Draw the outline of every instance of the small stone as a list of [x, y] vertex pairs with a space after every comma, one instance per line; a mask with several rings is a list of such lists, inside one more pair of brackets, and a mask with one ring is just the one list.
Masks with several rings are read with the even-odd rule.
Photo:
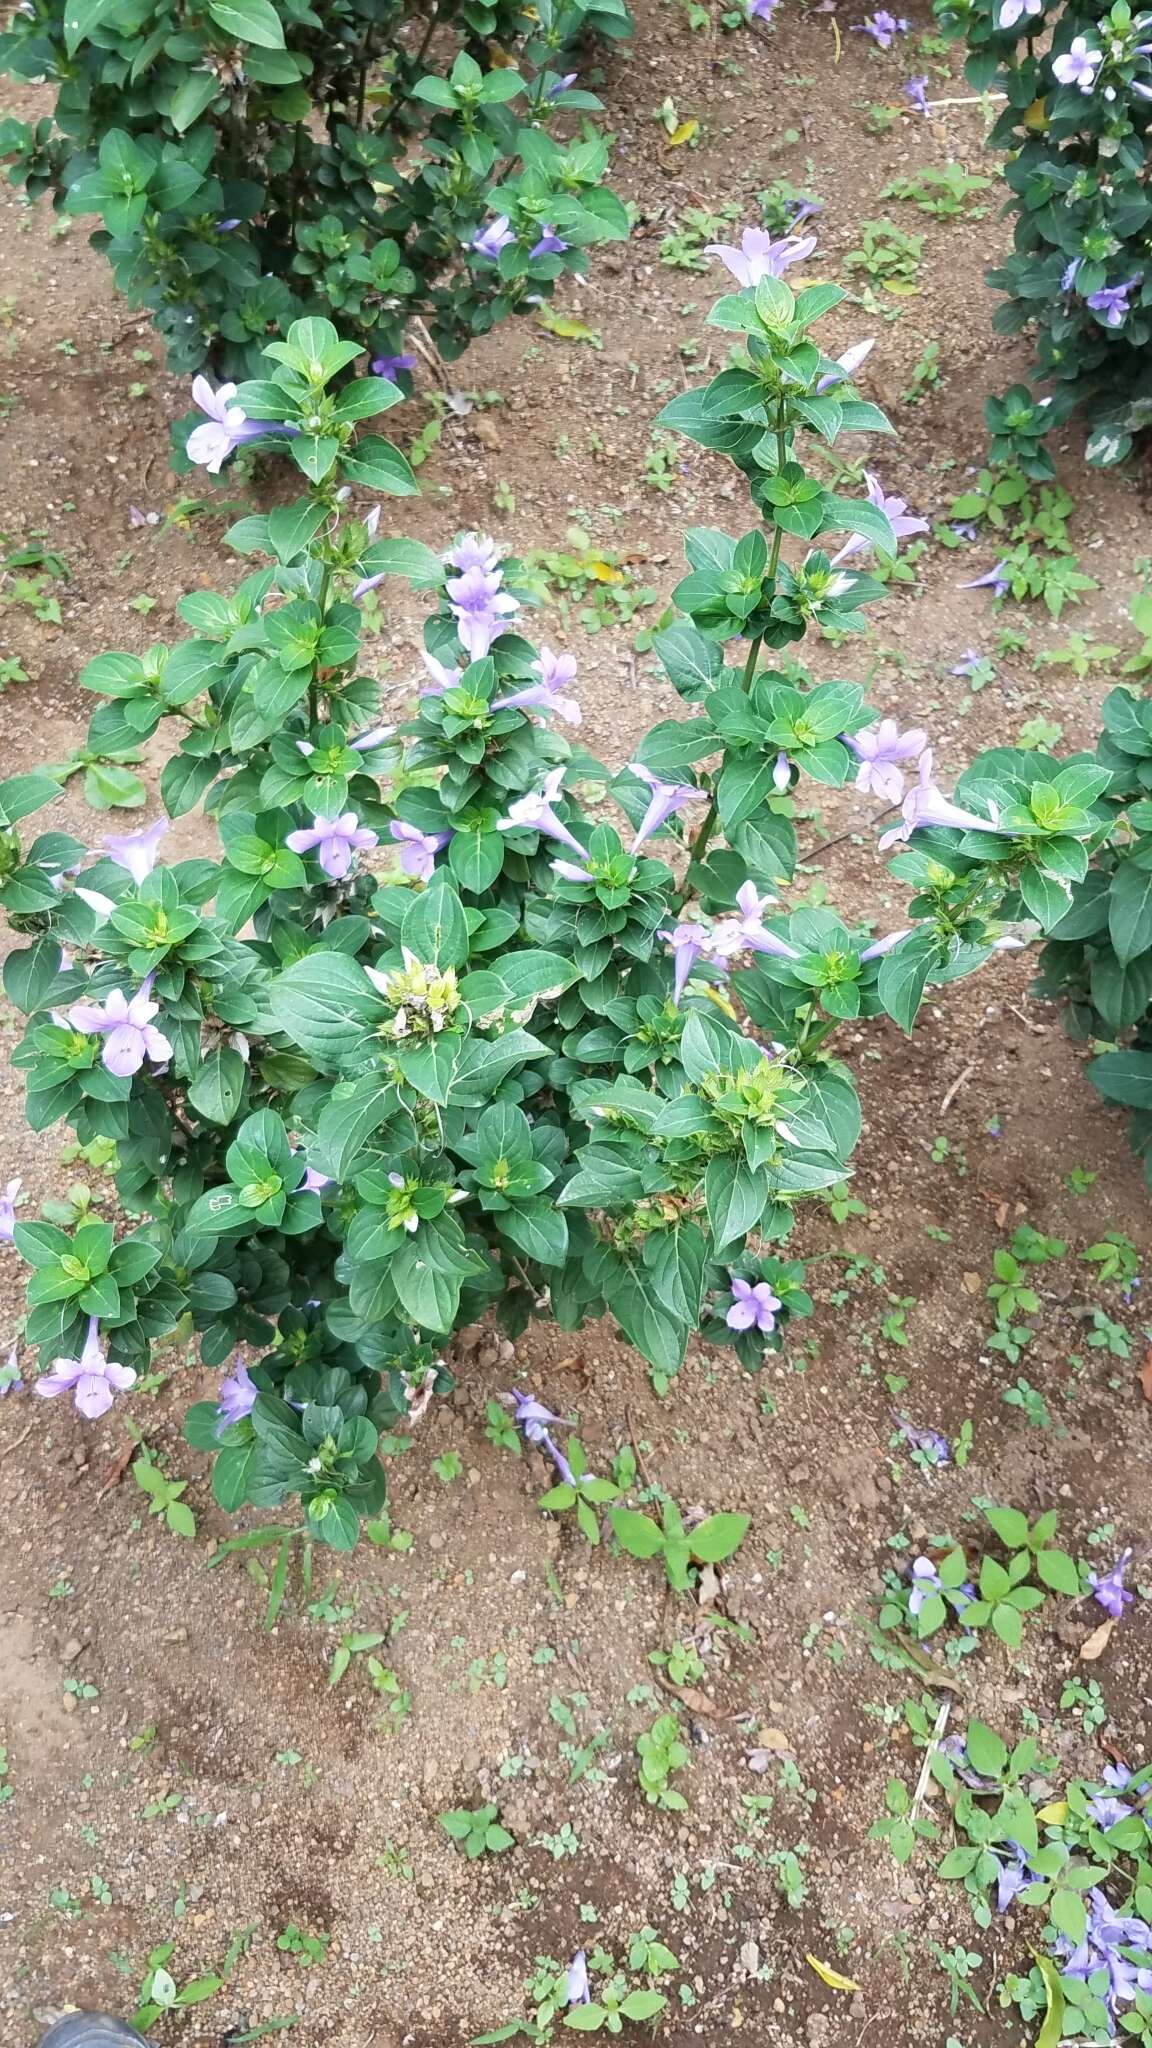
[[84, 1646], [82, 1640], [76, 1637], [71, 1637], [65, 1643], [60, 1653], [61, 1660], [66, 1663], [70, 1663], [80, 1656]]

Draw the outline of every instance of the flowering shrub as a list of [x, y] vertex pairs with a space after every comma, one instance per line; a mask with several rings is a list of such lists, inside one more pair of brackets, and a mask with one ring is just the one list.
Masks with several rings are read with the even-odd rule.
[[[384, 1498], [377, 1433], [450, 1385], [441, 1346], [492, 1304], [514, 1336], [539, 1314], [570, 1330], [607, 1310], [661, 1376], [674, 1374], [697, 1328], [754, 1369], [809, 1306], [802, 1263], [778, 1256], [803, 1198], [841, 1182], [861, 1127], [855, 1087], [833, 1047], [838, 1026], [885, 1013], [909, 1030], [927, 986], [961, 978], [1007, 942], [1000, 920], [1058, 918], [1106, 826], [1106, 768], [1080, 760], [1038, 782], [1035, 756], [999, 748], [971, 765], [952, 801], [936, 786], [925, 734], [873, 718], [855, 682], [812, 682], [786, 649], [814, 626], [851, 634], [882, 585], [857, 565], [919, 523], [873, 478], [862, 502], [830, 492], [802, 464], [803, 438], [886, 428], [834, 361], [811, 339], [815, 322], [844, 296], [830, 285], [793, 292], [778, 274], [803, 250], [748, 237], [723, 259], [744, 276], [709, 316], [738, 345], [733, 365], [667, 406], [662, 420], [739, 465], [760, 518], [740, 537], [700, 528], [685, 538], [691, 572], [674, 592], [681, 616], [654, 645], [690, 715], [657, 723], [615, 776], [561, 733], [580, 724], [574, 659], [526, 638], [519, 565], [474, 533], [440, 557], [350, 509], [349, 485], [406, 489], [402, 457], [354, 423], [389, 400], [379, 378], [331, 389], [358, 351], [323, 320], [298, 322], [236, 404], [312, 481], [308, 496], [232, 527], [230, 545], [261, 561], [230, 596], [195, 591], [179, 603], [192, 636], [175, 647], [96, 656], [80, 681], [105, 700], [91, 722], [102, 746], [172, 721], [179, 738], [159, 783], [170, 816], [203, 808], [219, 830], [220, 856], [160, 862], [164, 821], [88, 851], [68, 834], [4, 835], [0, 901], [28, 942], [8, 959], [4, 987], [30, 1021], [16, 1060], [28, 1073], [28, 1122], [116, 1143], [122, 1204], [148, 1219], [123, 1237], [87, 1214], [73, 1230], [12, 1219], [15, 1246], [33, 1267], [27, 1337], [54, 1369], [39, 1387], [114, 1388], [147, 1363], [152, 1342], [189, 1317], [209, 1367], [251, 1348], [188, 1421], [226, 1510], [301, 1497], [308, 1528], [342, 1548]], [[796, 863], [791, 793], [803, 776], [901, 808], [880, 844], [900, 847], [890, 873], [913, 890], [906, 926], [876, 939], [826, 908], [783, 909], [772, 893]], [[420, 699], [399, 730], [380, 724], [379, 685], [359, 668], [360, 597], [392, 576], [432, 593]], [[523, 1394], [515, 1418], [580, 1500], [593, 1475], [548, 1434], [556, 1419]], [[55, 792], [36, 776], [0, 786], [11, 822]]]
[[1147, 352], [1152, 330], [1152, 264], [1147, 240], [1152, 207], [1146, 181], [1148, 134], [1152, 116], [1152, 13], [1134, 13], [1127, 0], [1075, 0], [1045, 9], [1045, 0], [934, 0], [936, 16], [947, 34], [967, 38], [966, 76], [976, 90], [994, 89], [1007, 97], [988, 139], [991, 147], [1011, 152], [1004, 171], [1015, 209], [1014, 252], [988, 275], [988, 282], [1009, 295], [992, 322], [1001, 334], [1036, 328], [1038, 373], [1055, 386], [1053, 397], [1037, 402], [1019, 385], [994, 405], [989, 424], [998, 437], [1017, 429], [1027, 440], [1066, 418], [1075, 404], [1088, 407], [1087, 459], [1100, 465], [1118, 462], [1130, 451], [1133, 435], [1152, 423], [1152, 377]]
[[404, 330], [418, 314], [444, 357], [453, 358], [505, 316], [549, 297], [559, 276], [586, 271], [588, 247], [627, 234], [626, 210], [606, 185], [608, 146], [585, 119], [580, 137], [563, 143], [547, 133], [556, 116], [594, 112], [600, 104], [565, 67], [572, 42], [588, 34], [619, 37], [631, 28], [625, 0], [546, 0], [530, 9], [513, 0], [439, 2], [422, 18], [391, 0], [365, 7], [341, 0], [306, 9], [260, 0], [212, 0], [187, 20], [165, 0], [45, 0], [17, 11], [0, 42], [0, 67], [21, 79], [51, 78], [58, 89], [53, 119], [0, 123], [0, 154], [33, 198], [50, 189], [67, 213], [101, 216], [97, 237], [130, 304], [150, 309], [176, 372], [208, 362], [226, 375], [256, 374], [263, 343], [303, 313], [332, 311], [387, 372], [412, 369]]
[[1131, 1144], [1152, 1187], [1152, 701], [1118, 686], [1105, 698], [1098, 760], [1111, 773], [1106, 802], [1114, 824], [1083, 879], [1073, 889], [1070, 907], [1048, 930], [1048, 942], [1041, 956], [1040, 993], [1063, 999], [1065, 1027], [1073, 1038], [1114, 1045], [1090, 1062], [1086, 1073], [1105, 1101], [1132, 1109]]

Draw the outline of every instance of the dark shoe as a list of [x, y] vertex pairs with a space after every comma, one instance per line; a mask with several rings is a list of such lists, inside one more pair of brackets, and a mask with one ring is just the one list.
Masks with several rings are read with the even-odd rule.
[[73, 2013], [56, 2022], [42, 2038], [37, 2048], [148, 2048], [145, 2038], [125, 2021], [100, 2013]]

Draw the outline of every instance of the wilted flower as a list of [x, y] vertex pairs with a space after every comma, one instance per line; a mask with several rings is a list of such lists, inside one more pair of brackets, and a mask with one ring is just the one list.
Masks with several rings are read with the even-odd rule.
[[777, 1312], [782, 1306], [781, 1300], [772, 1291], [767, 1282], [761, 1281], [753, 1284], [737, 1274], [731, 1277], [732, 1304], [725, 1316], [727, 1326], [738, 1331], [754, 1329], [766, 1334], [774, 1330]]
[[932, 751], [925, 750], [919, 762], [919, 780], [903, 799], [901, 824], [886, 831], [878, 841], [878, 850], [882, 852], [895, 843], [908, 840], [915, 829], [934, 827], [993, 832], [1000, 830], [996, 816], [989, 820], [954, 804], [938, 789], [932, 778]]
[[1142, 281], [1138, 274], [1121, 284], [1102, 288], [1087, 295], [1084, 301], [1088, 308], [1104, 315], [1104, 325], [1114, 329], [1123, 326], [1130, 310], [1129, 295]]
[[1125, 1947], [1147, 1952], [1152, 1945], [1152, 1926], [1139, 1917], [1117, 1914], [1103, 1892], [1096, 1886], [1088, 1894], [1089, 1916], [1084, 1940], [1077, 1944], [1067, 1935], [1057, 1933], [1056, 1945], [1062, 1975], [1089, 1981], [1099, 1971], [1107, 1971], [1107, 1986], [1102, 1996], [1111, 2016], [1119, 2005], [1131, 2003], [1138, 1992], [1152, 1992], [1152, 1970], [1134, 1963], [1120, 1952]]
[[1097, 72], [1103, 61], [1103, 51], [1089, 49], [1086, 37], [1080, 34], [1072, 39], [1068, 52], [1055, 58], [1052, 67], [1054, 75], [1062, 85], [1076, 86], [1085, 96], [1093, 91]]
[[997, 1891], [996, 1910], [1000, 1913], [1005, 1912], [1021, 1890], [1031, 1883], [1038, 1881], [1039, 1873], [1034, 1872], [1027, 1854], [1019, 1843], [1010, 1838], [1001, 1844], [996, 1844], [993, 1853], [998, 1856], [1013, 1859], [1001, 1863], [997, 1875]]
[[260, 1391], [252, 1380], [246, 1363], [238, 1352], [231, 1373], [220, 1383], [217, 1406], [221, 1418], [218, 1434], [226, 1427], [245, 1419], [254, 1407]]
[[136, 1371], [107, 1359], [101, 1350], [98, 1318], [89, 1317], [87, 1336], [79, 1359], [61, 1357], [54, 1360], [50, 1371], [34, 1381], [35, 1393], [47, 1399], [72, 1391], [76, 1408], [88, 1420], [98, 1419], [111, 1407], [115, 1392], [125, 1390], [135, 1384]]
[[978, 669], [984, 658], [977, 649], [971, 648], [964, 651], [958, 663], [953, 666], [948, 672], [953, 676], [971, 679]]
[[943, 1465], [952, 1462], [949, 1441], [938, 1431], [916, 1428], [905, 1416], [897, 1416], [897, 1428], [913, 1449], [918, 1450], [930, 1458], [934, 1464]]
[[16, 1199], [22, 1187], [22, 1177], [18, 1176], [9, 1180], [0, 1196], [0, 1240], [10, 1243], [13, 1242], [16, 1219], [15, 1209]]
[[24, 1390], [24, 1382], [19, 1371], [19, 1342], [14, 1340], [6, 1361], [0, 1368], [0, 1399], [12, 1393], [18, 1393]]
[[922, 1556], [913, 1560], [910, 1570], [912, 1583], [907, 1610], [912, 1617], [918, 1616], [929, 1597], [942, 1591], [942, 1579], [929, 1558]]
[[149, 974], [129, 1000], [121, 990], [113, 989], [102, 1005], [81, 1000], [73, 1004], [66, 1013], [68, 1023], [80, 1032], [103, 1035], [102, 1063], [106, 1070], [120, 1078], [130, 1077], [138, 1071], [146, 1057], [158, 1064], [164, 1064], [173, 1058], [173, 1049], [167, 1038], [151, 1022], [159, 1013], [159, 1005], [149, 999], [155, 974]]
[[1132, 1553], [1131, 1548], [1125, 1550], [1108, 1573], [1100, 1575], [1091, 1570], [1088, 1575], [1088, 1582], [1095, 1600], [1113, 1619], [1119, 1620], [1123, 1615], [1125, 1607], [1133, 1602], [1134, 1595], [1123, 1586], [1123, 1576]]
[[[1101, 1794], [1088, 1799], [1088, 1809], [1098, 1826], [1107, 1829], [1128, 1818], [1132, 1810], [1126, 1801], [1108, 1794]], [[1112, 1794], [1125, 1790], [1131, 1781], [1132, 1773], [1122, 1765], [1106, 1765], [1101, 1772], [1101, 1782], [1112, 1788]]]
[[568, 1427], [562, 1419], [549, 1411], [531, 1394], [523, 1394], [512, 1388], [513, 1418], [527, 1442], [544, 1450], [552, 1460], [562, 1481], [576, 1487], [577, 1482], [568, 1461], [555, 1443], [550, 1433], [550, 1426]]
[[1003, 596], [1010, 586], [1010, 578], [1006, 573], [1007, 564], [1001, 560], [990, 570], [975, 579], [957, 586], [962, 589], [977, 589], [987, 587], [992, 588], [996, 598]]
[[[914, 110], [928, 116], [930, 112], [926, 96], [926, 88], [929, 83], [928, 75], [910, 78], [902, 87], [902, 91]], [[1008, 4], [1012, 4], [1012, 0], [1008, 0]]]
[[151, 826], [130, 834], [105, 836], [101, 841], [113, 862], [127, 870], [138, 886], [153, 870], [157, 861], [159, 843], [168, 830], [170, 821], [162, 817]]
[[580, 1949], [574, 1955], [566, 1973], [564, 2003], [569, 2007], [589, 2003], [590, 1999], [589, 1979], [585, 1949]]
[[788, 267], [812, 254], [816, 247], [816, 237], [787, 237], [775, 242], [769, 233], [756, 228], [747, 228], [742, 231], [740, 246], [717, 244], [704, 245], [704, 253], [718, 256], [742, 288], [751, 288], [767, 277], [781, 277]]
[[630, 762], [627, 771], [646, 784], [651, 792], [649, 803], [629, 849], [634, 854], [643, 842], [659, 830], [669, 817], [689, 802], [704, 800], [705, 792], [694, 786], [669, 783], [658, 777], [641, 763]]
[[928, 734], [920, 728], [912, 728], [901, 733], [895, 720], [885, 718], [877, 724], [843, 736], [844, 743], [857, 758], [859, 763], [854, 786], [863, 793], [874, 793], [890, 805], [899, 802], [904, 790], [903, 763], [919, 759], [928, 743]]
[[192, 397], [199, 409], [207, 415], [206, 423], [191, 430], [187, 444], [187, 456], [194, 464], [205, 467], [209, 474], [218, 474], [223, 463], [240, 444], [271, 433], [283, 433], [286, 429], [282, 423], [250, 421], [241, 407], [233, 403], [237, 389], [236, 383], [224, 383], [215, 393], [206, 378], [197, 375], [192, 384]]
[[520, 797], [510, 805], [508, 813], [496, 822], [498, 830], [534, 829], [567, 845], [587, 861], [588, 855], [586, 850], [556, 815], [553, 807], [561, 795], [565, 769], [560, 766], [548, 772], [541, 791]]
[[427, 882], [434, 872], [435, 855], [445, 847], [453, 836], [451, 831], [424, 833], [415, 826], [400, 820], [392, 820], [389, 826], [390, 837], [401, 846], [400, 865], [405, 872], [422, 882]]
[[511, 230], [508, 216], [503, 214], [498, 216], [474, 237], [471, 246], [475, 252], [488, 260], [497, 261], [503, 249], [516, 242], [516, 234]]
[[354, 851], [367, 849], [378, 844], [378, 835], [369, 828], [360, 826], [354, 812], [348, 812], [337, 817], [314, 816], [311, 827], [297, 829], [288, 834], [285, 843], [290, 850], [298, 854], [305, 854], [315, 849], [320, 866], [331, 880], [341, 880], [348, 874]]
[[745, 0], [747, 15], [749, 19], [760, 19], [767, 23], [771, 21], [780, 0]]
[[876, 14], [866, 17], [864, 23], [852, 25], [854, 31], [871, 35], [881, 49], [888, 49], [896, 35], [907, 33], [909, 25], [907, 19], [894, 17], [888, 10], [877, 10]]

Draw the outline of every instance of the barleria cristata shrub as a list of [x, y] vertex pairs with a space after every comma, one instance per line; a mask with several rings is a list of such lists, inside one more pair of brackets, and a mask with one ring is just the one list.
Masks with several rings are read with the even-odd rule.
[[32, 198], [49, 190], [67, 213], [101, 217], [97, 237], [130, 304], [150, 310], [177, 373], [207, 364], [227, 377], [258, 374], [262, 344], [302, 314], [331, 312], [388, 375], [415, 367], [405, 333], [419, 315], [443, 357], [452, 359], [509, 313], [531, 311], [565, 275], [585, 273], [589, 247], [628, 234], [627, 211], [607, 186], [608, 146], [587, 118], [601, 103], [577, 82], [581, 39], [625, 36], [631, 27], [625, 0], [450, 0], [417, 12], [388, 0], [210, 0], [190, 13], [163, 0], [36, 0], [0, 36], [0, 69], [23, 81], [47, 77], [57, 90], [53, 115], [34, 123], [0, 122], [0, 156]]
[[[452, 1331], [492, 1307], [513, 1336], [541, 1315], [570, 1330], [606, 1311], [665, 1379], [699, 1329], [753, 1370], [811, 1305], [786, 1245], [803, 1198], [842, 1182], [861, 1127], [856, 1091], [835, 1035], [883, 1012], [909, 1030], [925, 989], [967, 975], [1003, 943], [1002, 920], [1056, 920], [1108, 821], [1097, 803], [1108, 771], [997, 749], [969, 767], [952, 801], [936, 785], [926, 735], [874, 717], [859, 686], [773, 665], [812, 626], [851, 632], [882, 587], [858, 563], [919, 523], [873, 479], [863, 501], [831, 494], [804, 467], [804, 438], [886, 428], [835, 361], [812, 338], [838, 289], [792, 290], [777, 273], [806, 250], [752, 235], [726, 256], [741, 284], [711, 312], [737, 361], [666, 409], [666, 423], [731, 456], [747, 477], [756, 517], [746, 533], [690, 532], [677, 622], [655, 644], [689, 715], [657, 723], [617, 774], [579, 748], [575, 659], [526, 636], [526, 581], [493, 540], [466, 534], [445, 554], [380, 534], [348, 486], [411, 488], [397, 451], [355, 425], [393, 390], [377, 378], [337, 384], [357, 351], [321, 319], [297, 323], [200, 449], [212, 461], [253, 425], [311, 480], [304, 497], [232, 527], [230, 545], [257, 563], [230, 596], [196, 591], [179, 606], [192, 635], [173, 648], [97, 655], [80, 678], [99, 697], [93, 744], [173, 731], [160, 792], [172, 817], [203, 810], [220, 836], [217, 857], [164, 860], [164, 820], [89, 852], [68, 833], [5, 834], [1, 899], [24, 942], [6, 964], [5, 989], [29, 1020], [19, 1052], [31, 1126], [116, 1141], [119, 1196], [138, 1227], [15, 1221], [15, 1246], [33, 1268], [27, 1336], [51, 1369], [36, 1384], [98, 1414], [188, 1317], [209, 1367], [234, 1361], [217, 1398], [191, 1410], [190, 1440], [215, 1454], [214, 1492], [226, 1510], [301, 1497], [307, 1529], [344, 1548], [385, 1494], [377, 1435], [450, 1384], [442, 1352]], [[901, 846], [889, 872], [913, 891], [903, 927], [875, 938], [827, 908], [787, 910], [774, 895], [794, 868], [793, 790], [805, 777], [902, 811], [883, 841]], [[391, 577], [429, 594], [422, 691], [402, 725], [381, 725], [379, 684], [360, 667], [361, 596]], [[11, 824], [53, 795], [51, 781], [0, 784]], [[561, 1467], [547, 1412], [525, 1395], [516, 1412]]]

